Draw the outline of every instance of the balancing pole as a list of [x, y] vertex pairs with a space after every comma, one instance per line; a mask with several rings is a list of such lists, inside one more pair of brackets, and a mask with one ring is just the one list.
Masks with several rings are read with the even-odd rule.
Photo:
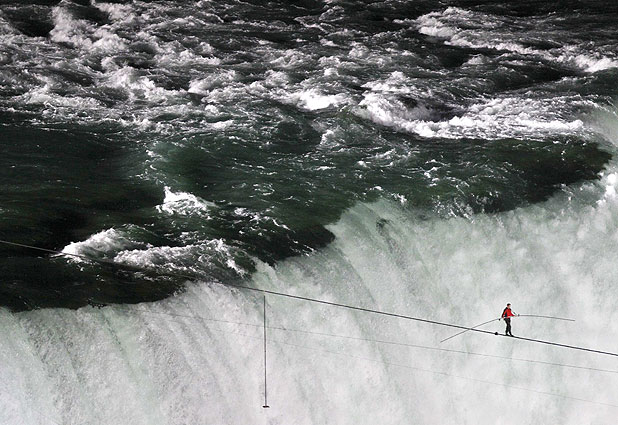
[[[566, 318], [551, 316], [544, 315], [526, 314], [518, 314], [510, 318], [525, 317], [542, 318], [574, 322], [574, 319]], [[440, 343], [444, 342], [448, 340], [464, 333], [468, 331], [473, 330], [494, 321], [498, 321], [502, 319], [502, 317], [492, 319], [488, 321], [481, 323], [470, 328], [465, 329], [440, 341]], [[498, 335], [498, 331], [493, 334]]]

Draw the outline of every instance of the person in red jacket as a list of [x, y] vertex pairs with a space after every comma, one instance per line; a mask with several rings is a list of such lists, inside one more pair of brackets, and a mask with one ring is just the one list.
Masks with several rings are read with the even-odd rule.
[[516, 315], [511, 309], [511, 304], [507, 302], [506, 308], [503, 310], [501, 318], [503, 318], [506, 324], [506, 328], [505, 335], [509, 336], [513, 336], [511, 330], [511, 320], [510, 318]]

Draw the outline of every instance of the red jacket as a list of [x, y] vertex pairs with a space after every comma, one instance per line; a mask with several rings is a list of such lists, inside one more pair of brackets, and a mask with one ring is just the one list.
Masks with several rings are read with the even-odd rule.
[[514, 314], [511, 309], [510, 307], [506, 307], [503, 311], [502, 316], [504, 318], [509, 318], [514, 316]]

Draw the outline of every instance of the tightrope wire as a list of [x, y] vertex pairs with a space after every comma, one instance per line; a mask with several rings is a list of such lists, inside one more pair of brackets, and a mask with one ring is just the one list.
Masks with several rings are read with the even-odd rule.
[[[514, 337], [502, 335], [489, 331], [428, 319], [401, 314], [383, 311], [369, 308], [350, 305], [280, 292], [276, 291], [229, 283], [218, 281], [213, 282], [224, 286], [240, 289], [283, 297], [358, 311], [414, 321], [446, 327], [454, 328], [474, 332], [532, 342], [577, 350], [618, 357], [618, 353], [605, 351], [537, 339], [522, 337]], [[105, 263], [121, 267], [126, 265], [109, 260], [92, 259], [83, 255], [68, 253], [2, 240], [0, 240], [0, 243], [43, 251], [60, 255], [79, 257], [91, 261]], [[153, 272], [163, 276], [179, 277], [190, 280], [199, 280], [199, 276], [194, 276], [168, 272], [153, 269], [143, 268], [127, 265], [126, 267], [142, 270], [146, 272]]]
[[[445, 352], [463, 354], [482, 357], [495, 358], [505, 360], [517, 361], [577, 369], [618, 374], [618, 370], [604, 369], [582, 366], [565, 364], [546, 361], [502, 356], [489, 354], [427, 346], [416, 344], [377, 339], [367, 338], [313, 331], [289, 328], [280, 326], [267, 326], [268, 329], [330, 337], [353, 340], [369, 342], [380, 344], [391, 345]], [[125, 307], [128, 311], [132, 310], [148, 314], [163, 315], [193, 319], [246, 326], [258, 328], [263, 328], [262, 324], [249, 323], [210, 318], [202, 316], [162, 312], [129, 307]]]

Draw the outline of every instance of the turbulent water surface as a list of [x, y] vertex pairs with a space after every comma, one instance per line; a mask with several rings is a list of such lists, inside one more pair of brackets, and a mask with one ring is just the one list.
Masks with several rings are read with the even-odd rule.
[[[618, 249], [618, 4], [602, 1], [254, 1], [3, 1], [0, 6], [0, 239], [79, 256], [63, 256], [6, 244], [0, 245], [0, 424], [219, 424], [532, 423], [611, 423], [618, 411], [616, 358], [472, 333], [439, 344], [456, 330], [268, 295], [268, 392], [271, 409], [263, 409], [262, 296], [219, 284], [243, 285], [468, 326], [496, 317], [508, 301], [518, 313], [575, 318], [575, 323], [521, 317], [513, 321], [514, 334], [616, 353], [616, 253]], [[493, 322], [483, 329], [502, 331], [502, 323]]]

